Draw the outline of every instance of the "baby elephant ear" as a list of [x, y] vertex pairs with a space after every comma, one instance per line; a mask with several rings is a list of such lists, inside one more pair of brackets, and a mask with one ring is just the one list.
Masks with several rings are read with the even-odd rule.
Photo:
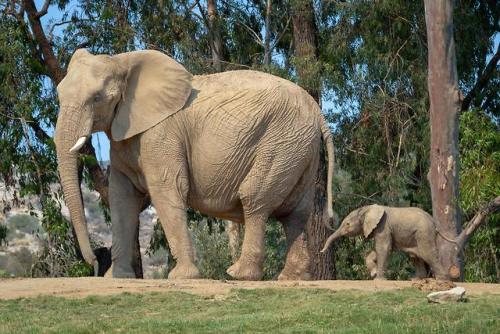
[[385, 211], [383, 207], [378, 205], [372, 205], [367, 207], [363, 224], [363, 233], [365, 237], [366, 238], [367, 238], [371, 235], [374, 230], [378, 225], [383, 217], [385, 213]]
[[125, 87], [122, 99], [119, 104], [111, 129], [113, 140], [118, 141], [126, 139], [143, 132], [182, 109], [190, 95], [192, 90], [191, 83], [192, 76], [184, 67], [168, 56], [157, 51], [146, 50], [120, 54], [113, 57], [127, 72]]

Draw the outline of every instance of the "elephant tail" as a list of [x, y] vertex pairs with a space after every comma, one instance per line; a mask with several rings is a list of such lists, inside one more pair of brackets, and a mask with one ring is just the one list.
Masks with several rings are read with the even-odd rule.
[[332, 191], [334, 164], [334, 149], [332, 137], [329, 127], [325, 119], [321, 113], [320, 115], [320, 126], [324, 143], [325, 143], [328, 157], [327, 176], [327, 181], [326, 185], [327, 193], [327, 203], [328, 217], [327, 228], [333, 220], [333, 196]]

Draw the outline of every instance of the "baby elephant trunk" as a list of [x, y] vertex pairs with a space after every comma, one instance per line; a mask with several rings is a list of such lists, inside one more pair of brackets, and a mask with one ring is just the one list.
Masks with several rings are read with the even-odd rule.
[[342, 233], [340, 228], [330, 236], [325, 243], [325, 244], [321, 252], [322, 253], [326, 252], [333, 242], [337, 239], [342, 236]]

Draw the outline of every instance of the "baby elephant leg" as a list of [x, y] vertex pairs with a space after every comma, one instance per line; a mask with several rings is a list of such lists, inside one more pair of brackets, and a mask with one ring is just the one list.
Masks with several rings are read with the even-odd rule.
[[376, 261], [377, 255], [376, 251], [371, 251], [365, 258], [365, 263], [370, 275], [370, 276], [372, 279], [376, 277], [377, 273], [377, 263]]
[[385, 274], [386, 264], [389, 254], [392, 249], [392, 241], [389, 236], [385, 236], [375, 240], [375, 249], [377, 257], [376, 256], [377, 270], [375, 280], [386, 280]]
[[414, 279], [422, 279], [428, 277], [428, 273], [427, 268], [425, 262], [421, 259], [417, 257], [413, 256], [411, 256], [412, 263], [414, 264], [415, 268], [415, 272]]

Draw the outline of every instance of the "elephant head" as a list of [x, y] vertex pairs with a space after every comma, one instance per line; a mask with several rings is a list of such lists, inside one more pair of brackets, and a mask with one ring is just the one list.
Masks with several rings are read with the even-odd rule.
[[339, 227], [327, 240], [321, 252], [325, 252], [336, 239], [345, 236], [356, 236], [362, 233], [365, 238], [369, 238], [382, 219], [385, 213], [384, 207], [377, 205], [370, 205], [352, 211], [342, 222]]
[[113, 141], [122, 141], [145, 131], [171, 115], [182, 109], [191, 93], [191, 74], [169, 57], [157, 51], [139, 51], [121, 54], [112, 57], [105, 55], [93, 55], [81, 48], [75, 52], [69, 64], [67, 74], [57, 87], [60, 106], [60, 111], [56, 126], [54, 139], [56, 146], [59, 172], [66, 202], [84, 259], [90, 264], [96, 265], [96, 259], [90, 245], [78, 177], [78, 152], [93, 132], [104, 131]]

